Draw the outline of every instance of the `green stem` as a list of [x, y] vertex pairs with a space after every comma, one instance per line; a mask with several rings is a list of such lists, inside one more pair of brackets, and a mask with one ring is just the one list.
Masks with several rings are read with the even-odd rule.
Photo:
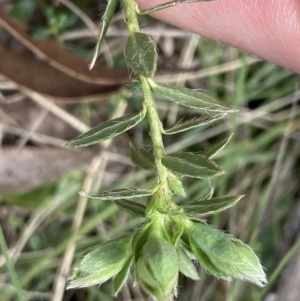
[[[164, 203], [164, 207], [170, 205], [172, 195], [169, 187], [167, 178], [168, 174], [168, 170], [161, 164], [161, 159], [164, 155], [164, 148], [162, 136], [162, 125], [158, 115], [153, 94], [147, 78], [143, 76], [139, 76], [141, 84], [144, 94], [144, 103], [147, 109], [147, 116], [150, 126], [150, 130], [154, 153], [154, 155], [159, 181], [159, 188], [154, 199], [160, 199]], [[140, 30], [137, 18], [137, 3], [133, 0], [124, 0], [125, 7], [127, 19], [127, 24], [130, 34], [140, 32]]]
[[153, 207], [154, 209], [157, 205], [160, 207], [167, 208], [171, 206], [172, 200], [172, 194], [169, 187], [168, 180], [168, 170], [162, 165], [161, 160], [165, 153], [164, 150], [164, 146], [162, 136], [162, 125], [158, 115], [152, 90], [146, 77], [140, 76], [141, 85], [144, 93], [144, 103], [147, 109], [147, 116], [150, 128], [151, 140], [152, 138], [153, 151], [157, 172], [158, 174], [159, 188], [154, 197], [158, 202], [154, 202]]
[[23, 293], [18, 277], [14, 268], [10, 257], [9, 254], [1, 226], [0, 227], [0, 246], [2, 250], [10, 276], [14, 285], [15, 286], [19, 301], [25, 301], [25, 299]]
[[128, 30], [130, 34], [132, 34], [136, 32], [140, 32], [137, 16], [136, 14], [137, 6], [136, 2], [133, 0], [124, 0], [124, 4], [126, 12], [127, 24]]

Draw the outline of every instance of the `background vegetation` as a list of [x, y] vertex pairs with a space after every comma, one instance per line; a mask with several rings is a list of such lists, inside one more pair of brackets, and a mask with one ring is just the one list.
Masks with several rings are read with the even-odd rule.
[[[299, 231], [300, 227], [299, 164], [300, 121], [298, 76], [269, 63], [258, 60], [236, 50], [180, 30], [147, 17], [142, 17], [143, 31], [151, 34], [158, 44], [160, 63], [157, 75], [158, 81], [186, 85], [191, 88], [209, 91], [210, 95], [232, 106], [240, 108], [239, 112], [211, 125], [166, 138], [167, 151], [191, 150], [198, 151], [229, 136], [233, 131], [234, 135], [228, 147], [217, 156], [217, 163], [227, 173], [209, 182], [189, 179], [186, 183], [188, 197], [195, 200], [214, 187], [216, 196], [246, 194], [238, 205], [211, 219], [210, 223], [250, 244], [260, 256], [270, 282], [263, 290], [253, 285], [236, 281], [228, 283], [201, 273], [201, 281], [195, 282], [181, 278], [179, 300], [222, 300], [226, 301], [249, 300], [298, 300], [300, 275]], [[104, 145], [77, 153], [62, 148], [62, 142], [76, 136], [79, 131], [127, 111], [137, 110], [140, 106], [140, 93], [128, 85], [122, 90], [115, 88], [108, 94], [102, 93], [98, 101], [63, 104], [44, 95], [40, 101], [22, 85], [14, 85], [1, 70], [1, 82], [0, 134], [2, 144], [0, 152], [0, 220], [6, 241], [11, 253], [17, 278], [28, 300], [76, 301], [113, 300], [147, 300], [147, 296], [132, 284], [132, 278], [117, 297], [112, 297], [111, 283], [107, 282], [99, 288], [95, 287], [74, 291], [64, 291], [64, 278], [58, 275], [78, 259], [83, 250], [135, 228], [141, 221], [121, 211], [114, 205], [78, 197], [78, 191], [110, 190], [122, 187], [149, 187], [154, 181], [153, 174], [135, 169], [129, 160], [129, 141], [134, 140], [147, 149], [151, 147], [146, 123]], [[1, 1], [0, 10], [28, 26], [31, 36], [40, 40], [55, 38], [61, 46], [80, 57], [90, 60], [95, 44], [99, 19], [107, 1], [60, 0], [59, 6], [53, 1], [20, 0], [16, 1]], [[103, 55], [97, 63], [127, 70], [122, 54], [127, 35], [120, 7], [110, 27]], [[197, 115], [191, 110], [183, 109], [157, 99], [162, 120], [169, 126]], [[19, 300], [4, 258], [0, 256], [0, 301]], [[29, 52], [5, 29], [0, 27], [0, 42], [12, 52]], [[33, 76], [29, 67], [27, 77]], [[0, 65], [6, 58], [1, 55]], [[66, 88], [67, 95], [71, 94], [70, 88]]]

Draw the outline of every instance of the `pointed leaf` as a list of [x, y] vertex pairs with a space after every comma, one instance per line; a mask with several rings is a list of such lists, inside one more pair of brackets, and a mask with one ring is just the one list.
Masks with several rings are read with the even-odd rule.
[[213, 186], [210, 191], [206, 194], [202, 196], [199, 200], [201, 201], [202, 200], [209, 200], [211, 199], [213, 195], [215, 190]]
[[238, 196], [231, 196], [219, 198], [213, 198], [209, 200], [202, 200], [195, 202], [193, 202], [183, 206], [182, 207], [185, 213], [189, 215], [200, 214], [198, 215], [209, 214], [213, 214], [227, 209], [235, 205], [244, 195], [240, 195]]
[[180, 153], [174, 153], [163, 157], [161, 161], [164, 166], [173, 171], [183, 176], [193, 177], [198, 178], [206, 178], [210, 177], [217, 176], [224, 172], [214, 163], [208, 159], [201, 155], [187, 152], [182, 152]]
[[154, 156], [146, 151], [140, 148], [136, 148], [133, 144], [130, 144], [130, 154], [132, 163], [142, 169], [147, 170], [153, 170], [155, 166], [154, 161]]
[[223, 149], [224, 149], [231, 139], [233, 135], [232, 133], [230, 136], [219, 143], [209, 148], [204, 151], [199, 153], [200, 154], [208, 158], [212, 158], [213, 157]]
[[199, 280], [200, 278], [198, 274], [197, 270], [195, 266], [190, 259], [186, 253], [182, 248], [178, 248], [179, 260], [179, 269], [181, 273], [185, 275], [185, 276], [194, 280]]
[[95, 50], [90, 66], [90, 68], [91, 70], [94, 66], [99, 55], [101, 51], [102, 46], [110, 23], [116, 9], [118, 2], [118, 0], [108, 0], [108, 3], [103, 16], [102, 23], [102, 27], [101, 31]]
[[126, 282], [128, 277], [133, 260], [133, 256], [130, 256], [127, 261], [122, 268], [115, 278], [113, 283], [114, 291], [114, 295], [116, 296], [119, 292], [123, 286]]
[[169, 129], [164, 130], [163, 133], [167, 135], [171, 135], [177, 133], [189, 130], [190, 129], [206, 125], [206, 124], [211, 123], [224, 117], [226, 115], [222, 114], [221, 115], [211, 116], [202, 116], [198, 118], [195, 118], [191, 120], [181, 123], [176, 124], [175, 126]]
[[127, 116], [114, 119], [100, 124], [89, 131], [66, 143], [67, 146], [76, 147], [82, 147], [92, 145], [106, 140], [115, 137], [128, 130], [136, 125], [144, 119], [146, 112], [145, 108], [138, 114], [132, 114]]
[[151, 14], [158, 11], [169, 8], [182, 3], [190, 3], [203, 1], [216, 1], [214, 0], [175, 0], [173, 1], [169, 1], [164, 3], [150, 8], [142, 11], [137, 8], [137, 10], [138, 14], [143, 15]]
[[171, 173], [169, 173], [167, 178], [168, 180], [169, 185], [172, 191], [176, 194], [180, 196], [185, 197], [186, 195], [181, 179], [177, 176]]
[[150, 231], [151, 229], [152, 223], [150, 222], [145, 225], [139, 230], [138, 230], [134, 236], [132, 243], [132, 248], [135, 260], [138, 258], [141, 251], [149, 236]]
[[[265, 274], [257, 257], [249, 246], [245, 245], [242, 241], [231, 237], [223, 232], [210, 226], [200, 223], [194, 224], [188, 230], [191, 245], [195, 254], [200, 250], [204, 253], [214, 267], [228, 278], [236, 278], [252, 282], [259, 286], [263, 286], [267, 282]], [[221, 274], [220, 277], [224, 278]]]
[[80, 192], [80, 195], [90, 198], [105, 201], [113, 201], [125, 199], [140, 198], [154, 194], [152, 190], [142, 189], [135, 189], [131, 188], [133, 189], [121, 189], [110, 191], [103, 192], [99, 193], [95, 193], [87, 194], [83, 192]]
[[131, 254], [132, 235], [127, 235], [117, 239], [107, 242], [101, 245], [97, 248], [91, 252], [85, 255], [74, 267], [72, 277], [68, 281], [67, 289], [85, 287], [103, 283], [112, 277], [120, 271], [124, 265]]
[[129, 37], [124, 51], [125, 59], [127, 63], [134, 73], [145, 76], [145, 77], [149, 77], [153, 76], [156, 70], [157, 58], [156, 45], [152, 39], [147, 35], [143, 33], [137, 32]]
[[149, 80], [150, 85], [155, 93], [169, 100], [184, 106], [191, 108], [203, 110], [205, 112], [220, 112], [224, 113], [229, 112], [234, 112], [238, 110], [226, 106], [226, 105], [213, 99], [207, 95], [203, 93], [193, 90], [179, 86], [175, 86], [167, 84], [158, 84], [151, 80]]
[[117, 200], [113, 201], [118, 207], [127, 212], [134, 215], [142, 217], [146, 217], [145, 216], [146, 207], [141, 204], [131, 201], [123, 199], [121, 200]]

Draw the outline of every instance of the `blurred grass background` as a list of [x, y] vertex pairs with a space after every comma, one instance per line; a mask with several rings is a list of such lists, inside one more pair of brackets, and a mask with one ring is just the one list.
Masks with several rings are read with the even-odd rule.
[[[216, 158], [217, 164], [226, 171], [225, 175], [211, 181], [185, 180], [189, 199], [195, 200], [215, 187], [215, 196], [246, 194], [237, 206], [221, 214], [206, 218], [210, 223], [250, 244], [259, 255], [269, 279], [269, 284], [263, 289], [238, 281], [228, 282], [219, 280], [203, 273], [200, 266], [201, 281], [196, 282], [180, 278], [178, 301], [213, 301], [264, 300], [268, 301], [299, 300], [300, 263], [299, 238], [300, 222], [299, 147], [300, 143], [299, 76], [270, 63], [258, 60], [236, 50], [180, 30], [148, 17], [141, 17], [142, 30], [151, 35], [157, 43], [160, 56], [157, 80], [185, 85], [191, 88], [204, 90], [213, 97], [240, 109], [238, 113], [229, 115], [219, 122], [180, 134], [165, 137], [166, 152], [185, 150], [200, 151], [234, 133], [231, 143]], [[78, 216], [78, 205], [84, 201], [78, 199], [78, 191], [85, 188], [89, 180], [91, 190], [103, 189], [108, 190], [123, 187], [149, 187], [155, 180], [155, 174], [136, 170], [129, 162], [128, 140], [134, 140], [147, 149], [151, 149], [147, 123], [143, 123], [120, 138], [112, 140], [110, 146], [103, 152], [98, 153], [84, 169], [72, 171], [46, 185], [22, 194], [0, 194], [0, 220], [8, 246], [14, 253], [14, 268], [27, 300], [44, 300], [61, 301], [53, 299], [54, 283], [58, 278], [58, 271], [66, 260], [64, 256], [69, 242], [76, 241], [75, 255], [71, 262], [76, 262], [83, 250], [136, 228], [142, 220], [122, 212], [114, 205], [89, 199], [84, 212], [83, 221], [78, 223], [78, 232], [74, 235], [74, 221]], [[99, 24], [99, 17], [105, 9], [106, 1], [63, 0], [57, 8], [52, 1], [17, 0], [5, 2], [0, 8], [9, 11], [11, 16], [28, 25], [33, 36], [38, 39], [54, 38], [65, 48], [81, 57], [91, 58], [96, 39], [94, 24]], [[80, 120], [90, 125], [94, 116], [101, 116], [102, 121], [109, 119], [120, 106], [119, 100], [126, 96], [128, 111], [139, 110], [141, 95], [128, 85], [126, 91], [122, 91], [100, 103], [80, 104], [64, 107], [69, 113], [80, 112]], [[147, 296], [136, 287], [131, 276], [127, 285], [117, 297], [112, 297], [111, 283], [80, 290], [63, 292], [63, 301], [148, 300]], [[113, 67], [127, 69], [122, 54], [127, 35], [120, 7], [110, 27], [104, 51], [99, 61]], [[157, 99], [157, 105], [164, 124], [167, 128], [181, 119], [188, 119], [198, 115], [196, 111], [184, 109]], [[0, 261], [0, 301], [19, 300], [2, 255]], [[2, 147], [17, 147], [13, 134], [2, 133]], [[93, 177], [88, 174], [92, 169]]]

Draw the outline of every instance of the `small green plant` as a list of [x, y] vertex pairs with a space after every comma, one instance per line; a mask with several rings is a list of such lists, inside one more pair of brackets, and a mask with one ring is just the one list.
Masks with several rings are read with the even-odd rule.
[[[156, 170], [157, 178], [155, 187], [148, 189], [123, 189], [93, 194], [81, 194], [102, 201], [110, 201], [129, 213], [146, 218], [139, 229], [132, 233], [102, 244], [83, 257], [75, 266], [67, 288], [80, 288], [100, 284], [113, 277], [115, 295], [119, 292], [126, 281], [128, 274], [132, 271], [136, 283], [140, 285], [153, 298], [159, 301], [171, 300], [176, 293], [179, 272], [197, 281], [199, 277], [193, 261], [198, 261], [201, 267], [209, 274], [227, 280], [236, 278], [252, 282], [262, 287], [267, 281], [259, 260], [250, 247], [239, 240], [207, 224], [199, 216], [220, 212], [236, 204], [244, 196], [213, 197], [213, 190], [200, 200], [180, 206], [174, 202], [174, 195], [187, 197], [182, 181], [183, 177], [206, 179], [220, 175], [224, 172], [210, 159], [228, 144], [231, 136], [218, 144], [200, 153], [181, 152], [165, 154], [162, 135], [170, 135], [198, 127], [222, 118], [226, 114], [236, 110], [216, 101], [205, 94], [182, 87], [156, 83], [153, 79], [156, 70], [157, 58], [156, 45], [150, 37], [140, 31], [137, 16], [166, 8], [179, 3], [195, 1], [178, 0], [161, 5], [142, 12], [138, 8], [135, 0], [123, 0], [129, 36], [124, 52], [127, 64], [137, 76], [137, 81], [143, 92], [144, 98], [140, 112], [105, 122], [86, 133], [68, 142], [70, 147], [82, 147], [98, 143], [116, 136], [135, 126], [145, 118], [149, 121], [153, 150], [153, 154], [131, 144], [130, 151], [132, 162], [137, 166], [146, 170]], [[199, 110], [204, 114], [199, 117], [179, 124], [166, 130], [160, 121], [155, 104], [154, 94], [183, 106]], [[108, 27], [119, 0], [109, 0], [103, 19], [103, 26], [91, 66], [93, 67], [100, 51]], [[152, 197], [146, 207], [135, 201], [144, 197]]]

